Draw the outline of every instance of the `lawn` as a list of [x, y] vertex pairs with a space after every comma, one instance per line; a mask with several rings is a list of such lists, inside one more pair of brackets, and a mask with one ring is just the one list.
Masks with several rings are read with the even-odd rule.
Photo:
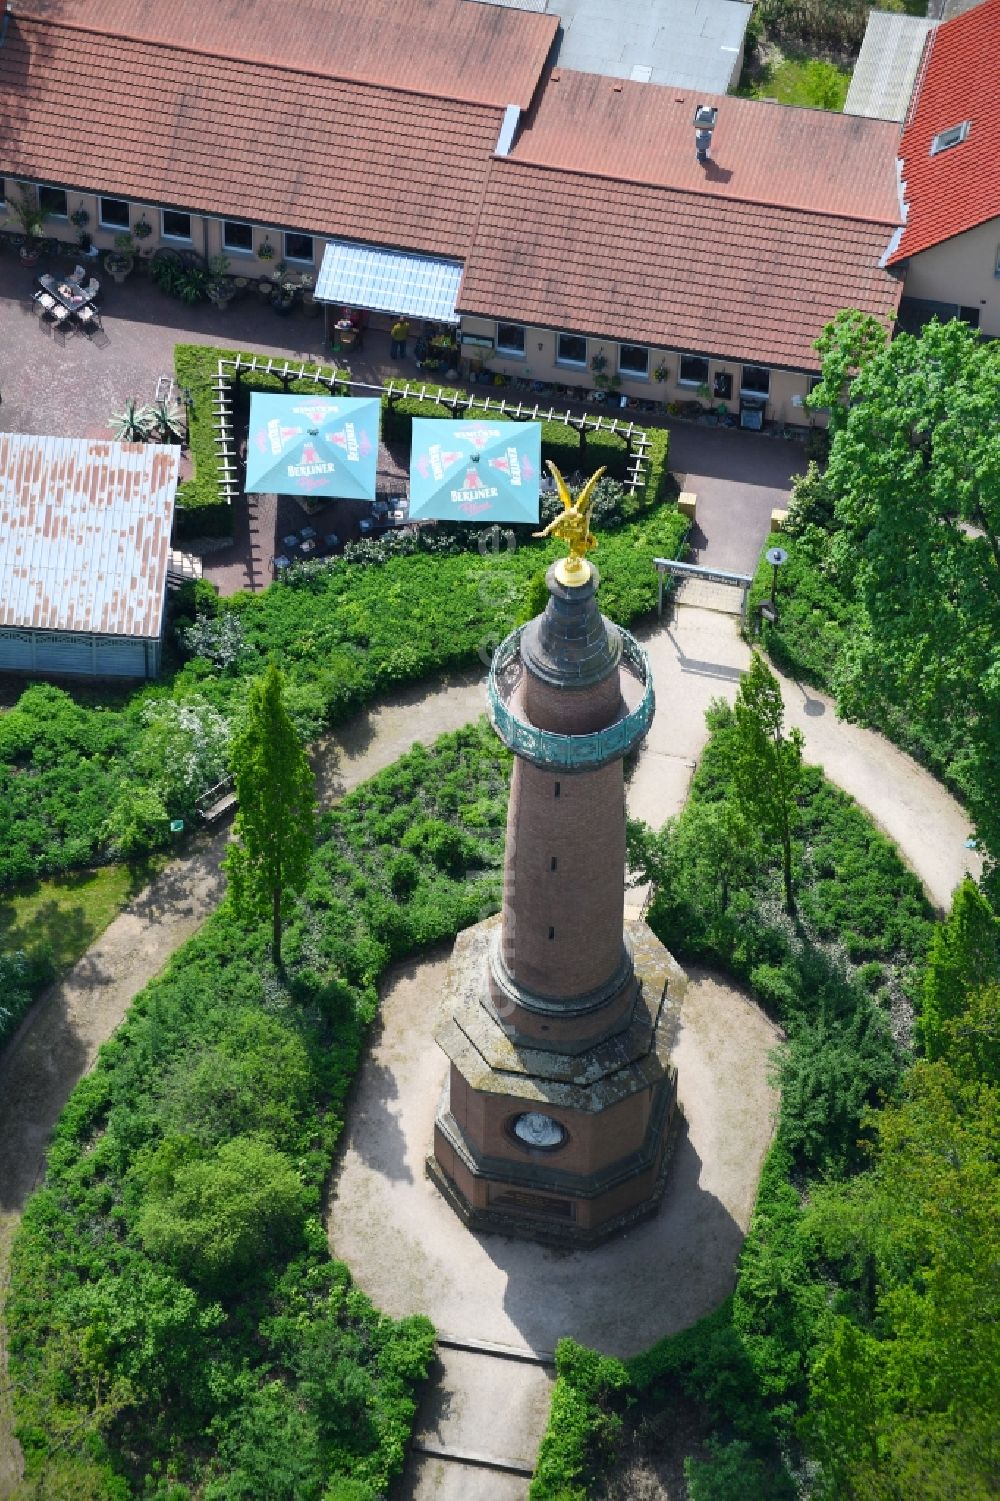
[[782, 104], [803, 106], [839, 112], [843, 109], [853, 71], [833, 63], [799, 55], [786, 55], [774, 48], [767, 62], [750, 70], [746, 68], [736, 93], [741, 97], [774, 100]]
[[0, 950], [34, 950], [48, 944], [55, 969], [60, 973], [71, 966], [102, 933], [128, 900], [145, 886], [163, 862], [152, 859], [141, 866], [109, 865], [93, 870], [82, 870], [31, 882], [14, 891], [3, 892], [0, 902]]

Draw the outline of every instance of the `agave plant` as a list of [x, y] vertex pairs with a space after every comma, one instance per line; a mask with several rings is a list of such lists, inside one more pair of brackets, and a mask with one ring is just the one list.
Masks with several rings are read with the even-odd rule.
[[128, 398], [121, 412], [112, 414], [109, 424], [113, 429], [115, 439], [122, 442], [144, 442], [153, 437], [156, 430], [156, 415], [153, 408], [147, 404], [140, 405], [135, 398]]
[[175, 439], [179, 442], [183, 442], [186, 435], [185, 418], [182, 408], [173, 400], [159, 399], [148, 410], [151, 415], [153, 425], [158, 436], [164, 441]]

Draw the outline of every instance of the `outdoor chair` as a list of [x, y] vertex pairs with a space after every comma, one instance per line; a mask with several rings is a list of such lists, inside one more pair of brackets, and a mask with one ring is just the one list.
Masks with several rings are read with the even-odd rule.
[[85, 268], [80, 265], [76, 265], [68, 279], [82, 286], [87, 274]]
[[91, 305], [85, 305], [76, 312], [76, 320], [81, 329], [88, 335], [95, 333], [102, 327], [98, 312]]
[[96, 298], [100, 290], [100, 284], [97, 278], [91, 277], [86, 286], [82, 288], [86, 295], [92, 300]]
[[47, 291], [39, 291], [33, 294], [32, 300], [35, 312], [43, 317], [47, 316], [56, 305], [55, 299]]

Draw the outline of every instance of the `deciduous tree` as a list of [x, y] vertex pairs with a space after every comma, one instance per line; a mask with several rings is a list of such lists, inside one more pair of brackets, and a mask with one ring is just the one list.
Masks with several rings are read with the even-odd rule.
[[280, 966], [283, 907], [289, 893], [303, 889], [314, 842], [315, 814], [315, 779], [284, 703], [282, 675], [273, 663], [249, 691], [245, 724], [232, 740], [231, 761], [240, 806], [235, 822], [236, 841], [225, 859], [231, 897], [237, 909], [256, 910], [269, 903], [272, 916], [272, 952], [275, 965]]
[[927, 1058], [936, 1059], [948, 1053], [948, 1025], [962, 1016], [970, 993], [1000, 979], [1000, 926], [988, 901], [971, 878], [966, 877], [956, 890], [948, 919], [936, 928], [929, 951], [924, 983], [920, 1033]]
[[831, 563], [843, 591], [859, 600], [861, 620], [844, 649], [838, 693], [845, 712], [884, 724], [887, 709], [903, 722], [920, 724], [939, 746], [966, 795], [981, 838], [996, 860], [1000, 853], [1000, 571], [1000, 343], [983, 341], [964, 322], [932, 323], [916, 338], [902, 333], [888, 346], [878, 322], [843, 312], [817, 342], [823, 358], [823, 382], [809, 399], [810, 405], [830, 408], [834, 437], [824, 482], [833, 496], [838, 530], [832, 542]]
[[750, 668], [742, 680], [734, 706], [732, 729], [726, 739], [727, 768], [743, 811], [764, 835], [775, 840], [781, 848], [785, 911], [795, 914], [792, 850], [792, 833], [797, 793], [801, 778], [803, 737], [796, 727], [786, 734], [784, 727], [784, 709], [779, 682], [759, 653], [754, 653]]

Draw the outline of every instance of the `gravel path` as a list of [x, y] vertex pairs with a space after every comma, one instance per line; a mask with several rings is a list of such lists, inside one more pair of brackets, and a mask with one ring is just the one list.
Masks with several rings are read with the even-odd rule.
[[[136, 994], [217, 905], [222, 890], [218, 867], [226, 840], [225, 832], [196, 842], [184, 859], [173, 863], [111, 925], [84, 958], [34, 1008], [0, 1060], [0, 1289], [6, 1287], [10, 1241], [25, 1199], [44, 1173], [44, 1155], [53, 1123], [77, 1080], [91, 1067], [100, 1044], [113, 1033]], [[791, 722], [800, 722], [806, 737], [806, 755], [851, 793], [896, 842], [938, 906], [943, 908], [965, 869], [978, 873], [978, 857], [963, 846], [972, 831], [962, 810], [945, 789], [879, 735], [836, 720], [830, 701], [787, 680], [782, 683]], [[703, 709], [714, 695], [732, 696], [749, 656], [731, 617], [686, 606], [674, 623], [650, 626], [640, 633], [652, 659], [659, 711], [629, 789], [631, 811], [657, 825], [681, 808], [704, 739]], [[414, 740], [428, 741], [477, 717], [485, 708], [483, 672], [478, 671], [404, 692], [363, 712], [340, 735], [330, 737], [318, 754], [321, 797], [326, 804], [397, 758]], [[9, 1405], [0, 1395], [0, 1498], [9, 1493], [19, 1474], [20, 1456], [11, 1434]], [[0, 1393], [5, 1390], [5, 1344], [0, 1344]]]

